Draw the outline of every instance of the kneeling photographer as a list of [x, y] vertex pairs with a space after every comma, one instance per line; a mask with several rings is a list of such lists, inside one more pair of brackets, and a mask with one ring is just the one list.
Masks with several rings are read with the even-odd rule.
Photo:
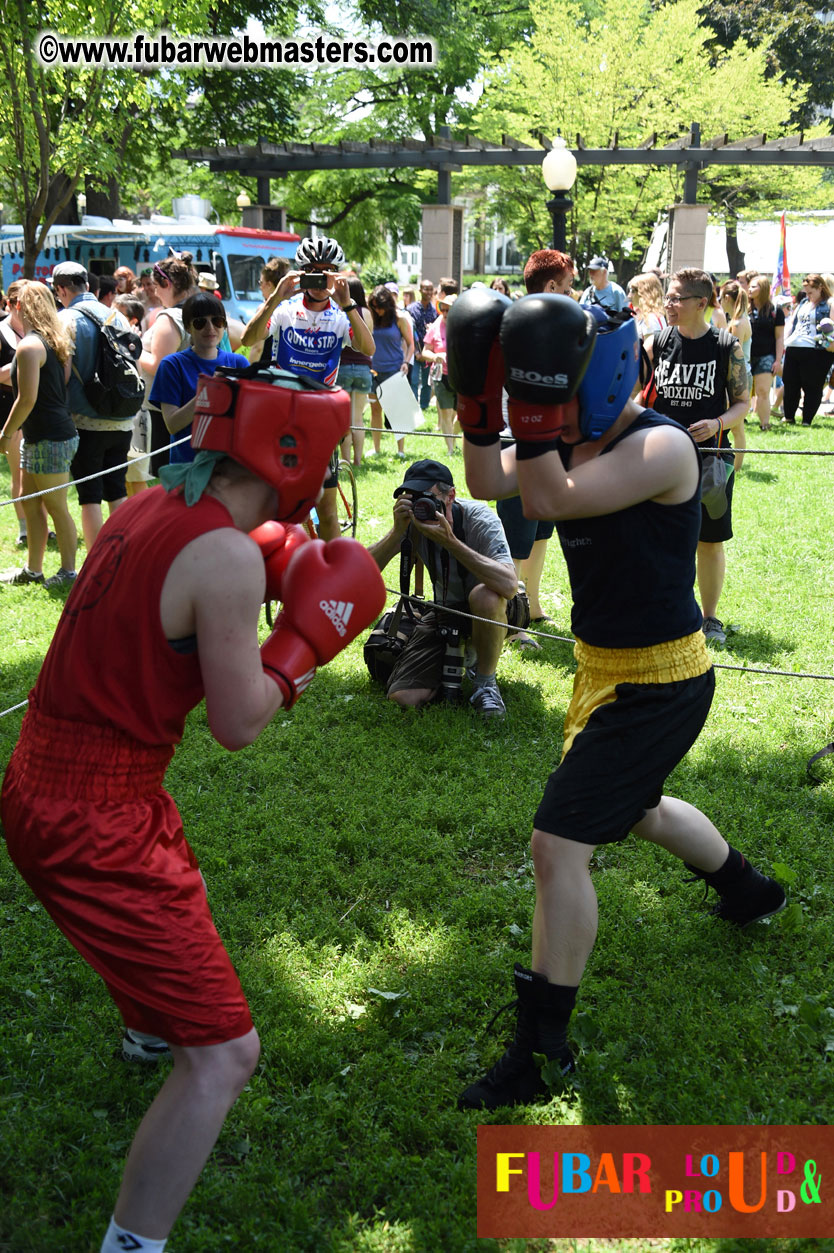
[[387, 697], [404, 708], [426, 705], [443, 689], [445, 695], [456, 689], [453, 657], [467, 639], [476, 659], [468, 671], [475, 685], [469, 703], [479, 714], [502, 718], [506, 711], [496, 680], [496, 668], [506, 634], [507, 605], [518, 593], [518, 582], [501, 523], [489, 507], [479, 502], [457, 502], [452, 474], [447, 466], [432, 460], [421, 460], [409, 466], [402, 484], [394, 491], [393, 529], [369, 549], [381, 571], [410, 544], [412, 557], [419, 557], [430, 574], [434, 603], [492, 620], [489, 624], [432, 608], [424, 612], [397, 661], [387, 685]]

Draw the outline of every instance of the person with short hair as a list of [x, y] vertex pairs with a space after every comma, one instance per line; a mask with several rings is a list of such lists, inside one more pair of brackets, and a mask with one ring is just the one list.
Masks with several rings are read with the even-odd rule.
[[410, 380], [413, 392], [424, 413], [430, 404], [431, 398], [430, 366], [423, 356], [423, 347], [428, 329], [437, 318], [438, 313], [434, 303], [434, 285], [430, 279], [421, 279], [419, 289], [419, 300], [414, 300], [406, 306], [406, 311], [412, 319], [415, 351]]
[[573, 260], [568, 254], [555, 249], [540, 249], [531, 254], [525, 266], [523, 274], [527, 294], [547, 292], [570, 295], [575, 275], [575, 268]]
[[[681, 422], [700, 446], [727, 449], [726, 460], [733, 460], [729, 435], [742, 425], [750, 401], [745, 359], [738, 341], [725, 330], [706, 325], [705, 312], [713, 291], [712, 277], [701, 269], [687, 268], [672, 274], [665, 299], [668, 328], [644, 340], [644, 347], [655, 372], [654, 379], [657, 395], [652, 408]], [[732, 538], [732, 500], [735, 475], [730, 475], [726, 485], [727, 507], [722, 517], [712, 518], [704, 505], [697, 554], [697, 578], [703, 613], [703, 628], [706, 639], [722, 646], [727, 640], [723, 622], [716, 617], [726, 571], [725, 542]]]
[[68, 385], [68, 395], [72, 418], [79, 433], [79, 442], [71, 468], [72, 480], [87, 480], [78, 483], [76, 489], [81, 510], [82, 529], [87, 550], [91, 549], [103, 523], [102, 501], [106, 501], [109, 513], [113, 513], [127, 498], [125, 471], [134, 418], [109, 418], [98, 413], [91, 405], [83, 387], [92, 379], [95, 372], [101, 324], [107, 323], [122, 330], [129, 330], [128, 321], [118, 312], [99, 302], [88, 290], [88, 273], [79, 262], [65, 261], [55, 266], [52, 273], [53, 287], [62, 311], [58, 316], [66, 323], [72, 345], [72, 365]]
[[[160, 1253], [212, 1150], [225, 1119], [258, 1064], [260, 1044], [240, 981], [213, 921], [200, 868], [163, 780], [190, 711], [204, 699], [209, 731], [221, 747], [235, 752], [254, 742], [280, 709], [291, 709], [322, 666], [331, 660], [377, 617], [386, 599], [379, 572], [363, 546], [347, 538], [326, 546], [273, 519], [298, 516], [324, 476], [329, 446], [344, 431], [345, 401], [334, 397], [326, 417], [327, 440], [298, 441], [299, 459], [289, 479], [276, 451], [283, 436], [295, 437], [297, 407], [275, 396], [255, 421], [252, 396], [223, 426], [222, 448], [201, 449], [194, 461], [164, 468], [165, 484], [129, 501], [111, 517], [82, 567], [41, 668], [3, 783], [0, 813], [10, 859], [62, 932], [103, 981], [124, 1022], [123, 1053], [129, 1059], [152, 1061], [168, 1055], [174, 1063], [134, 1135], [101, 1253]], [[259, 646], [258, 629], [265, 597], [284, 603], [271, 635]], [[76, 1217], [69, 1212], [61, 1247], [81, 1247], [69, 1231]]]
[[108, 309], [112, 308], [115, 298], [118, 293], [118, 285], [115, 277], [107, 275], [103, 275], [99, 277], [98, 299], [100, 304], [104, 305]]
[[[598, 906], [589, 865], [598, 847], [619, 844], [631, 833], [671, 853], [719, 895], [716, 916], [741, 928], [783, 909], [785, 891], [727, 843], [708, 817], [687, 802], [664, 794], [666, 779], [696, 741], [707, 717], [714, 692], [714, 669], [700, 628], [701, 614], [693, 593], [694, 558], [700, 524], [700, 459], [693, 439], [677, 422], [636, 404], [630, 397], [638, 376], [639, 340], [634, 319], [582, 307], [558, 294], [527, 295], [508, 308], [459, 301], [450, 330], [451, 354], [461, 405], [467, 485], [479, 499], [501, 498], [518, 490], [529, 518], [555, 520], [570, 576], [577, 669], [559, 764], [550, 776], [535, 815], [531, 846], [536, 889], [531, 966], [514, 965], [517, 1017], [514, 1040], [495, 1066], [461, 1092], [460, 1109], [490, 1109], [549, 1100], [553, 1094], [542, 1073], [544, 1061], [556, 1077], [576, 1069], [567, 1031], [597, 932]], [[488, 365], [498, 336], [507, 370], [510, 424], [517, 444], [500, 450], [500, 385]]]
[[[246, 348], [272, 336], [272, 364], [298, 375], [332, 386], [336, 378], [343, 348], [351, 345], [361, 353], [372, 356], [375, 348], [373, 335], [349, 292], [348, 279], [341, 271], [346, 258], [337, 240], [327, 236], [302, 239], [296, 250], [296, 269], [287, 272], [247, 324], [241, 342]], [[333, 452], [322, 495], [317, 507], [320, 537], [325, 539], [339, 538], [341, 531], [337, 508], [337, 492], [339, 447]]]
[[618, 313], [625, 308], [628, 302], [625, 292], [619, 284], [612, 282], [609, 276], [609, 262], [604, 256], [598, 255], [591, 258], [587, 268], [590, 284], [582, 293], [579, 303], [584, 306], [595, 304]]
[[[452, 474], [447, 465], [430, 459], [412, 463], [394, 494], [393, 526], [387, 535], [368, 549], [381, 570], [400, 554], [403, 542], [409, 536], [414, 551], [428, 570], [433, 589], [433, 600], [441, 605], [476, 615], [476, 621], [451, 615], [451, 626], [472, 640], [474, 688], [469, 700], [472, 709], [488, 718], [504, 718], [506, 711], [495, 673], [506, 634], [506, 604], [518, 593], [518, 582], [500, 521], [485, 504], [458, 500]], [[403, 708], [422, 707], [435, 699], [441, 688], [446, 641], [441, 632], [443, 610], [431, 609], [423, 616], [400, 657], [387, 684], [387, 698]], [[414, 504], [423, 497], [433, 498], [431, 517], [426, 521], [414, 515]]]
[[[342, 443], [341, 455], [346, 459], [352, 458], [354, 467], [360, 465], [363, 459], [365, 436], [363, 421], [364, 412], [372, 389], [371, 356], [358, 351], [351, 345], [343, 348], [336, 383], [351, 395], [351, 430]], [[367, 307], [367, 301], [364, 287], [359, 278], [353, 276], [348, 278], [348, 287], [352, 301], [356, 303], [359, 313], [372, 332], [372, 319]]]

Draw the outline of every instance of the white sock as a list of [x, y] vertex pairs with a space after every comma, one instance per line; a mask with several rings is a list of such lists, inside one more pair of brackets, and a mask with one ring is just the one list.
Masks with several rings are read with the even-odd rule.
[[158, 1253], [163, 1253], [166, 1243], [166, 1239], [159, 1241], [141, 1236], [122, 1228], [116, 1224], [115, 1219], [111, 1218], [110, 1225], [102, 1243], [100, 1253]]
[[474, 685], [476, 689], [482, 686], [497, 686], [496, 674], [484, 675], [477, 673], [474, 679]]

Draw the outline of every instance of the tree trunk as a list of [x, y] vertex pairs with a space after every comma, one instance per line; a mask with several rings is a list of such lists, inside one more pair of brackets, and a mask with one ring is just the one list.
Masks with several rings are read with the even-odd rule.
[[[70, 187], [71, 179], [64, 173], [58, 172], [50, 179], [44, 216], [48, 217], [56, 207], [66, 196]], [[76, 225], [80, 224], [75, 196], [72, 195], [65, 207], [60, 211], [57, 219], [61, 224]]]
[[732, 279], [746, 267], [745, 253], [740, 250], [737, 237], [738, 220], [736, 215], [727, 213], [725, 217], [726, 247], [729, 274]]
[[90, 215], [105, 217], [111, 220], [120, 216], [119, 193], [119, 186], [117, 176], [112, 176], [108, 179], [106, 188], [102, 188], [101, 183], [94, 183], [88, 175], [85, 188], [87, 201], [86, 206], [86, 213]]

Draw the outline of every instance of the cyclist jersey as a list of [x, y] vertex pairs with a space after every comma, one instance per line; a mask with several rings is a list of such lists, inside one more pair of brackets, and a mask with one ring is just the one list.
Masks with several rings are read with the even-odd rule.
[[299, 292], [278, 305], [270, 318], [267, 334], [273, 336], [272, 363], [293, 373], [308, 376], [328, 385], [333, 385], [338, 371], [342, 348], [350, 344], [351, 332], [349, 318], [332, 299], [323, 310], [312, 310], [305, 305], [303, 293]]

